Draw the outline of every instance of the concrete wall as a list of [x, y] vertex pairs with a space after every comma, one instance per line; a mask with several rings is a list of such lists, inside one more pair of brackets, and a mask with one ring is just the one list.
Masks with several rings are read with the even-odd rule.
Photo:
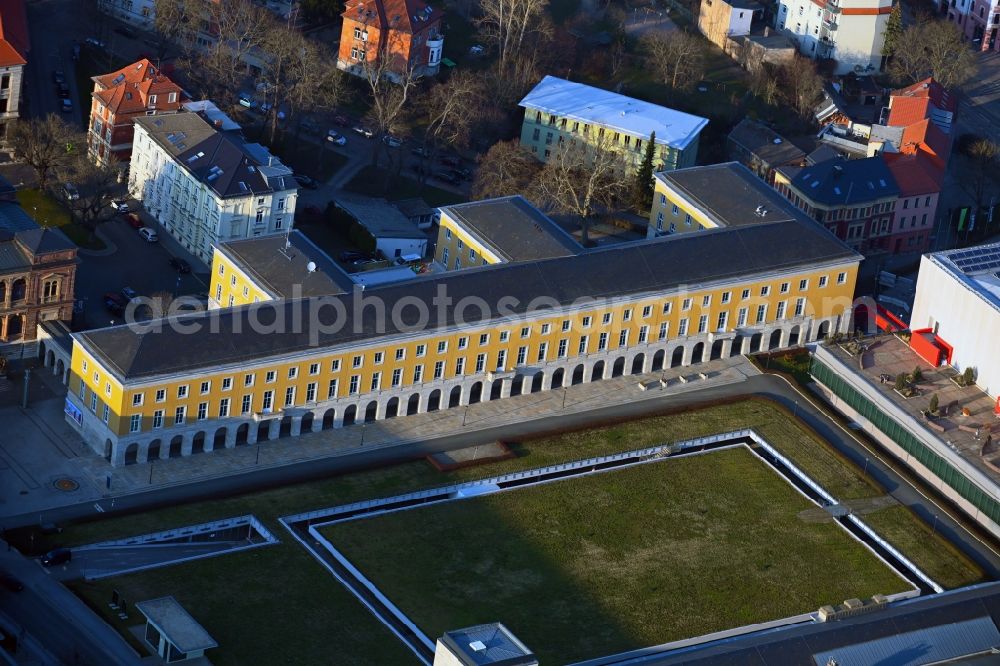
[[954, 348], [952, 365], [961, 372], [968, 366], [976, 369], [976, 384], [995, 399], [1000, 393], [1000, 349], [997, 344], [1000, 339], [1000, 309], [992, 305], [970, 287], [925, 255], [921, 262], [910, 324], [911, 328], [937, 328], [937, 334]]

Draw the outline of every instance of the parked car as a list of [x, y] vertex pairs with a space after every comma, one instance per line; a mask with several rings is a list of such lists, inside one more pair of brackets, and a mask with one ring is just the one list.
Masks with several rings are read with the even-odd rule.
[[351, 125], [350, 119], [345, 114], [338, 113], [333, 116], [333, 122], [337, 125], [341, 127], [347, 127]]
[[94, 48], [101, 49], [105, 48], [105, 43], [102, 41], [94, 37], [88, 37], [83, 41], [88, 45]]
[[79, 193], [77, 189], [73, 183], [68, 182], [63, 184], [62, 188], [63, 194], [66, 199], [70, 201], [74, 201], [79, 199]]
[[139, 235], [148, 242], [152, 243], [158, 241], [158, 236], [156, 231], [148, 227], [142, 226], [138, 231]]
[[130, 209], [128, 205], [125, 201], [119, 200], [113, 200], [110, 205], [114, 209], [119, 213], [123, 214], [128, 213]]
[[65, 83], [57, 84], [57, 95], [62, 99], [67, 99], [70, 95], [70, 91], [68, 85]]
[[317, 121], [311, 118], [306, 118], [301, 121], [300, 126], [302, 130], [308, 133], [314, 134], [318, 134], [321, 130], [320, 126]]
[[53, 70], [53, 82], [58, 85], [59, 84], [64, 84], [66, 81], [64, 72], [61, 70]]
[[481, 55], [485, 52], [485, 48], [481, 45], [477, 44], [469, 47], [469, 54], [476, 56]]
[[239, 95], [238, 101], [240, 105], [246, 107], [244, 108], [252, 109], [256, 108], [257, 104], [256, 100], [253, 97], [252, 93], [246, 92], [241, 92]]
[[0, 586], [12, 592], [18, 592], [24, 589], [23, 583], [8, 573], [4, 572], [0, 572]]
[[112, 292], [104, 293], [103, 301], [105, 308], [112, 314], [120, 316], [124, 313], [128, 303], [121, 295]]
[[422, 158], [429, 158], [431, 152], [422, 147], [418, 147], [411, 150], [411, 153], [416, 156]]
[[191, 272], [191, 266], [186, 260], [176, 257], [170, 257], [169, 263], [172, 268], [179, 273], [183, 274], [187, 274]]
[[302, 174], [295, 174], [294, 179], [303, 187], [310, 189], [318, 189], [318, 182], [314, 179], [306, 175]]
[[362, 125], [356, 125], [352, 127], [352, 131], [370, 139], [374, 136], [374, 132], [370, 129]]
[[364, 257], [356, 260], [351, 263], [355, 267], [362, 267], [377, 263], [380, 261], [377, 259], [368, 257]]
[[369, 256], [361, 252], [353, 251], [344, 251], [340, 253], [339, 258], [340, 261], [346, 263], [352, 262], [363, 259], [367, 259]]
[[326, 140], [335, 144], [342, 146], [346, 144], [347, 142], [345, 137], [336, 131], [331, 129], [327, 132]]
[[452, 184], [458, 184], [461, 180], [450, 170], [445, 171], [439, 171], [434, 173], [434, 177], [439, 180]]
[[444, 155], [439, 158], [439, 160], [443, 165], [457, 168], [461, 166], [461, 161], [458, 157], [451, 155]]
[[139, 294], [134, 290], [130, 287], [127, 286], [122, 288], [120, 292], [123, 297], [128, 301], [132, 301], [133, 299], [137, 298]]
[[46, 567], [56, 566], [61, 564], [65, 564], [70, 562], [72, 558], [72, 554], [69, 549], [60, 547], [50, 551], [41, 557], [41, 564]]
[[114, 28], [114, 31], [118, 34], [128, 38], [134, 39], [137, 35], [135, 31], [128, 27], [123, 25], [119, 25]]
[[395, 137], [391, 135], [385, 135], [382, 140], [388, 147], [393, 148], [399, 148], [403, 142], [401, 138]]
[[65, 113], [69, 113], [73, 111], [73, 105], [71, 100], [67, 99], [61, 99], [61, 110]]
[[471, 177], [472, 173], [469, 169], [465, 168], [454, 168], [449, 170], [457, 179], [462, 180], [467, 180]]
[[124, 216], [128, 224], [133, 228], [137, 230], [143, 228], [143, 224], [141, 219], [137, 213], [131, 212]]

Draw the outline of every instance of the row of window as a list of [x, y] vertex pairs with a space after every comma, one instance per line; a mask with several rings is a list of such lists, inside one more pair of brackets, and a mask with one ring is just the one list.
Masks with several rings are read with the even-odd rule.
[[[617, 131], [606, 132], [605, 128], [598, 126], [596, 135], [599, 140], [609, 137], [614, 144], [620, 144], [637, 152], [643, 151], [644, 139]], [[591, 132], [591, 125], [566, 118], [560, 118], [555, 115], [547, 115], [547, 125], [554, 128], [558, 127], [559, 131], [590, 136]], [[667, 159], [671, 148], [667, 146], [660, 146], [661, 159]], [[535, 111], [535, 123], [540, 125], [544, 124], [542, 111]], [[540, 128], [533, 128], [533, 141], [540, 141]], [[553, 140], [553, 132], [546, 132], [546, 144], [550, 145]], [[560, 144], [563, 137], [559, 137]]]

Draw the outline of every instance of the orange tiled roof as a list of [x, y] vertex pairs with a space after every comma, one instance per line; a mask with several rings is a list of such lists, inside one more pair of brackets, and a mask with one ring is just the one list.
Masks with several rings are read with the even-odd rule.
[[957, 110], [957, 99], [949, 94], [947, 90], [931, 76], [907, 87], [892, 92], [893, 106], [897, 103], [897, 98], [926, 99], [942, 110], [954, 112]]
[[[119, 70], [91, 78], [95, 83], [93, 95], [114, 114], [141, 112], [147, 108], [150, 95], [158, 95], [156, 106], [157, 110], [177, 110], [183, 101], [183, 92], [180, 87], [158, 71], [150, 61], [144, 58]], [[172, 104], [167, 101], [169, 93], [177, 93], [177, 98]]]
[[902, 197], [933, 193], [941, 191], [945, 172], [923, 153], [910, 154], [888, 153], [882, 153], [899, 188]]
[[6, 67], [26, 64], [27, 55], [30, 49], [30, 43], [25, 9], [24, 0], [0, 0], [0, 66]]
[[925, 119], [911, 125], [906, 126], [903, 131], [900, 152], [904, 154], [914, 154], [921, 153], [925, 155], [937, 164], [943, 170], [949, 156], [951, 145], [950, 137], [928, 119]]
[[420, 0], [347, 0], [343, 17], [374, 25], [381, 29], [388, 27], [407, 33], [417, 33], [431, 25], [443, 16], [443, 11]]

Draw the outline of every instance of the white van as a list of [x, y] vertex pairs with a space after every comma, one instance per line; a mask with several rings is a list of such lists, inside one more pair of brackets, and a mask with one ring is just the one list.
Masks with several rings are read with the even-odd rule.
[[148, 242], [152, 243], [158, 241], [158, 236], [156, 231], [148, 227], [143, 227], [138, 230], [139, 235]]

